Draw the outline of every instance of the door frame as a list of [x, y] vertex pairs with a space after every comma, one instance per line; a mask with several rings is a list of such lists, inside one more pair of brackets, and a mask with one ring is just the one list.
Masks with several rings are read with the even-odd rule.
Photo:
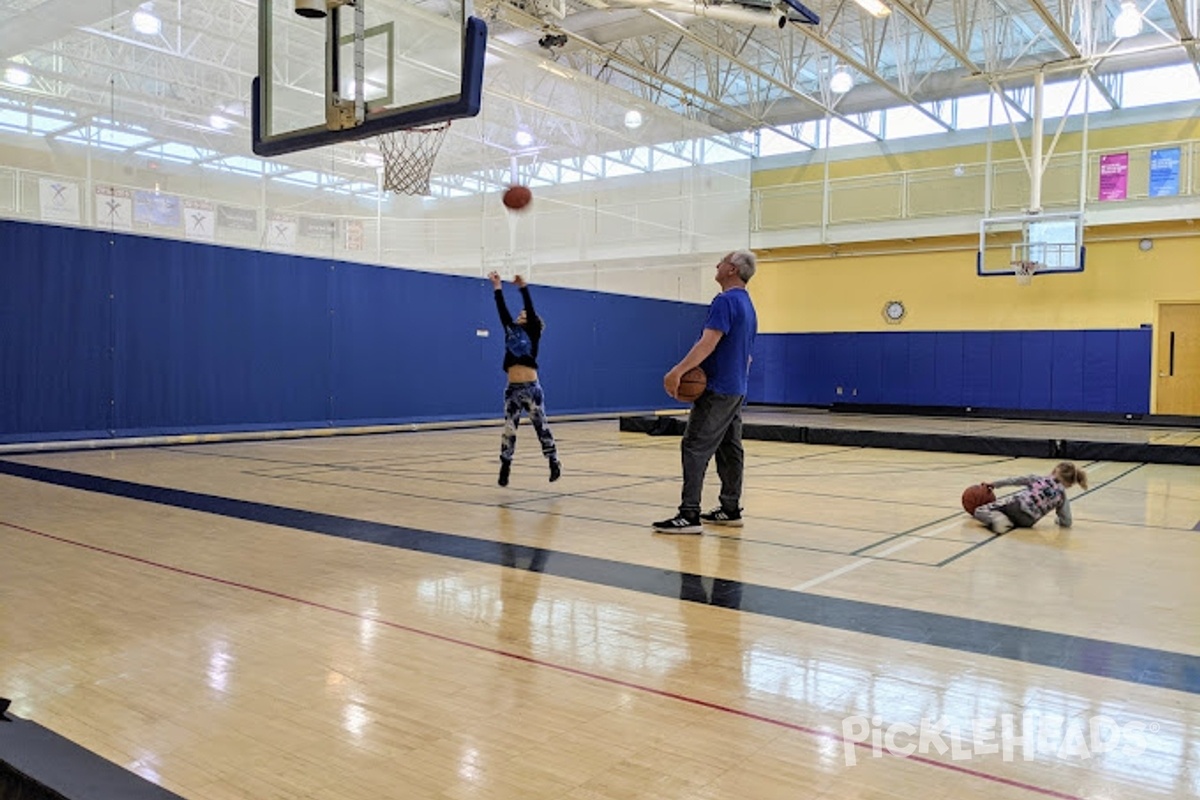
[[1154, 300], [1154, 320], [1152, 326], [1152, 351], [1150, 399], [1151, 415], [1158, 414], [1158, 390], [1160, 367], [1159, 363], [1161, 324], [1161, 314], [1163, 306], [1185, 305], [1193, 305], [1200, 306], [1200, 297], [1188, 299]]

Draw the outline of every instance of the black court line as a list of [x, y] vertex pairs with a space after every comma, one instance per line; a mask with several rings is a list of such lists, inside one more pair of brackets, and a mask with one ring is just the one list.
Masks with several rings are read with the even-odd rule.
[[[251, 470], [243, 473], [268, 480], [291, 481], [325, 487], [386, 494], [391, 496], [416, 498], [428, 502], [491, 507], [496, 505], [489, 501], [475, 501], [458, 498], [439, 498], [420, 493], [343, 483], [317, 477], [330, 474], [365, 474], [383, 477], [414, 477], [390, 472], [375, 472], [363, 469], [348, 469], [279, 474], [261, 473]], [[501, 503], [503, 507], [540, 514], [548, 512], [520, 507], [567, 498], [606, 500], [598, 495], [643, 486], [678, 482], [677, 478], [645, 477], [634, 482], [572, 492], [558, 492], [511, 485], [505, 491], [523, 494]], [[814, 527], [836, 531], [848, 531], [856, 533], [880, 533], [860, 526], [848, 526], [831, 523], [756, 516], [758, 522]], [[857, 551], [852, 552], [775, 542], [768, 540], [737, 537], [742, 542], [839, 555], [856, 555]], [[634, 523], [607, 518], [554, 512], [554, 516], [630, 527], [649, 528], [650, 521]], [[652, 503], [624, 498], [619, 501], [624, 507], [658, 508], [662, 514], [670, 503]], [[415, 479], [478, 489], [478, 483], [420, 476]], [[946, 517], [889, 537], [908, 534], [953, 517]], [[929, 562], [862, 556], [918, 565], [934, 566]], [[842, 495], [821, 495], [858, 502], [864, 498]], [[764, 492], [803, 494], [788, 490], [763, 488]], [[632, 478], [618, 473], [593, 473], [588, 474]], [[647, 521], [653, 515], [647, 511]], [[864, 549], [870, 549], [876, 545], [869, 545]]]
[[[558, 492], [510, 486], [505, 491], [522, 494], [499, 504], [503, 507], [532, 514], [545, 515], [550, 513], [524, 506], [572, 497], [587, 499], [587, 496], [636, 487], [678, 481], [674, 478], [647, 477], [636, 482], [573, 492]], [[494, 502], [432, 497], [419, 493], [342, 483], [331, 480], [311, 478], [302, 473], [285, 475], [273, 474], [258, 474], [252, 470], [244, 473], [270, 480], [289, 481], [329, 488], [345, 489], [418, 499], [429, 502], [478, 507], [497, 507]], [[623, 520], [558, 512], [552, 512], [554, 517], [649, 530], [651, 513], [647, 513], [645, 522], [628, 522]], [[738, 537], [741, 542], [841, 556], [850, 555], [844, 550], [791, 544]], [[773, 520], [789, 524], [806, 525], [834, 530], [865, 532], [862, 528], [823, 523], [808, 523], [791, 520]], [[332, 470], [333, 474], [353, 473], [378, 475], [384, 477], [398, 477], [395, 473], [351, 469], [347, 470]], [[929, 562], [866, 556], [878, 560], [927, 567], [934, 566]], [[665, 505], [625, 499], [620, 502], [625, 506], [635, 506], [660, 509]], [[478, 484], [461, 481], [448, 481], [439, 479], [438, 483], [449, 483], [470, 488], [478, 488]], [[625, 477], [618, 473], [595, 473], [616, 477]], [[329, 470], [322, 470], [313, 474], [327, 474]]]
[[[353, 466], [319, 462], [306, 465], [299, 462], [283, 462], [301, 468], [288, 473], [247, 470], [245, 474], [275, 480], [288, 480], [365, 491], [377, 491], [439, 502], [458, 503], [477, 506], [493, 504], [442, 498], [429, 498], [423, 495], [347, 485], [316, 478], [325, 474], [366, 474], [384, 477], [409, 476], [415, 467], [407, 465], [389, 468], [385, 465], [398, 461], [390, 457], [380, 462], [360, 462]], [[646, 486], [674, 481], [679, 479], [590, 470], [579, 470], [572, 473], [637, 480], [633, 483], [572, 492], [550, 491], [512, 487], [514, 491], [526, 491], [530, 495], [504, 503], [509, 508], [545, 502], [566, 497], [586, 497], [638, 486]], [[798, 545], [762, 539], [736, 538], [743, 543], [839, 555], [859, 555], [864, 558], [923, 567], [940, 567], [939, 563], [875, 556], [861, 555], [866, 551], [899, 537], [913, 534], [929, 526], [953, 519], [955, 514], [919, 525], [848, 553], [843, 550]], [[851, 495], [825, 494], [769, 487], [763, 487], [760, 491], [793, 495], [811, 495], [855, 501], [883, 502], [892, 505], [910, 505], [925, 509], [941, 507], [903, 501], [888, 501]], [[811, 453], [799, 456], [765, 457], [763, 466], [774, 466], [818, 459], [863, 450], [857, 446], [829, 452]], [[859, 533], [871, 532], [860, 526], [842, 526], [831, 523], [799, 522], [793, 519], [757, 518], [761, 521], [814, 526], [834, 530], [844, 530]], [[561, 517], [623, 525], [630, 523], [576, 515], [556, 514]], [[437, 477], [436, 481], [475, 488], [477, 483]], [[476, 460], [473, 454], [442, 458], [443, 462]], [[952, 541], [979, 546], [978, 542], [940, 537], [922, 537], [934, 540]], [[980, 466], [976, 464], [938, 466], [934, 469], [951, 469]], [[1013, 456], [984, 461], [982, 465], [1012, 461]], [[660, 505], [627, 500], [623, 500], [623, 504], [656, 507]], [[417, 479], [434, 480], [429, 471], [421, 471]], [[605, 446], [601, 451], [622, 449], [620, 445]], [[256, 460], [253, 456], [234, 456], [239, 459]], [[755, 477], [764, 477], [755, 468]], [[525, 509], [533, 513], [544, 513], [531, 509]], [[634, 523], [637, 528], [646, 526]]]
[[[441, 472], [422, 470], [418, 466], [408, 464], [392, 467], [376, 463], [369, 466], [316, 463], [305, 464], [297, 462], [291, 465], [298, 469], [286, 473], [260, 470], [244, 470], [243, 474], [274, 480], [294, 480], [322, 485], [366, 491], [383, 491], [400, 496], [420, 497], [431, 501], [480, 505], [492, 504], [441, 498], [429, 498], [424, 495], [342, 484], [314, 479], [321, 475], [360, 474], [392, 478], [403, 477], [474, 488], [478, 488], [477, 482], [451, 479], [447, 475], [462, 475], [463, 471]], [[517, 485], [510, 486], [509, 490], [533, 493], [523, 499], [516, 499], [507, 505], [540, 502], [567, 497], [586, 497], [638, 486], [678, 482], [680, 478], [586, 469], [572, 470], [566, 468], [571, 474], [626, 479], [630, 483], [573, 491], [546, 489], [541, 490]], [[808, 495], [862, 502], [872, 502], [912, 506], [923, 509], [940, 509], [940, 506], [904, 501], [889, 501], [852, 495], [827, 494], [762, 486], [761, 491], [778, 494]], [[795, 457], [767, 459], [766, 467], [823, 457], [849, 451], [843, 450], [836, 453], [821, 453]], [[861, 532], [863, 528], [820, 523], [820, 527]], [[623, 500], [622, 502], [650, 507], [658, 507], [664, 505]], [[472, 471], [470, 475], [486, 475], [490, 473]], [[469, 461], [475, 459], [466, 457], [455, 461]], [[791, 523], [795, 520], [776, 520]], [[531, 473], [520, 471], [524, 476]]]
[[1200, 526], [1190, 527], [1129, 522], [1083, 516], [1075, 514], [1074, 519], [1080, 522], [1089, 522], [1107, 526], [1130, 527], [1148, 531], [1179, 532], [1191, 532], [1195, 530], [1200, 530]]
[[912, 535], [919, 531], [959, 517], [964, 512], [955, 512], [955, 513], [941, 518], [926, 522], [912, 528], [889, 536], [881, 540], [857, 549], [850, 554], [854, 556], [871, 557], [862, 555], [867, 551], [888, 543], [896, 539]]
[[932, 520], [897, 533], [890, 534], [885, 538], [864, 546], [854, 551], [851, 555], [867, 558], [872, 557], [864, 554], [864, 553], [896, 539], [913, 536], [931, 541], [940, 541], [955, 542], [967, 544], [978, 544], [975, 538], [960, 538], [955, 536], [937, 535], [922, 535], [920, 531], [955, 519], [962, 516], [964, 512], [957, 510], [947, 516]]
[[[329, 488], [336, 488], [379, 493], [399, 497], [409, 497], [425, 501], [479, 507], [499, 507], [531, 514], [605, 524], [620, 527], [630, 527], [650, 531], [650, 522], [629, 522], [607, 518], [557, 512], [550, 513], [522, 506], [528, 503], [543, 502], [570, 495], [538, 494], [532, 497], [507, 501], [498, 505], [490, 502], [465, 500], [452, 498], [435, 498], [421, 494], [343, 484], [330, 481], [309, 480], [302, 478], [279, 478], [271, 476], [275, 480], [289, 480]], [[742, 544], [751, 544], [840, 556], [850, 556], [847, 551], [827, 548], [736, 537]], [[930, 568], [936, 566], [930, 562], [917, 561], [878, 556], [861, 556], [875, 560]], [[798, 523], [793, 520], [778, 520], [790, 524], [805, 525], [836, 530], [848, 530], [862, 532], [862, 529], [831, 525], [823, 523]], [[632, 505], [661, 508], [661, 505], [622, 500], [625, 506]]]
[[936, 564], [936, 568], [942, 568], [955, 561], [1001, 538], [993, 533], [990, 537], [974, 544], [951, 556]]
[[[241, 442], [212, 442], [184, 447], [177, 445], [158, 446], [167, 452], [278, 465], [280, 469], [296, 467], [316, 473], [323, 471], [413, 470], [425, 465], [439, 463], [445, 464], [479, 460], [496, 461], [494, 454], [486, 455], [475, 449], [458, 453], [442, 453], [410, 459], [397, 455], [381, 456], [377, 458], [341, 462], [325, 461], [302, 461], [216, 452], [205, 452], [196, 448], [210, 446], [235, 445]], [[564, 452], [564, 460], [579, 455], [595, 455], [610, 452], [626, 452], [632, 447], [643, 449], [658, 449], [668, 443], [675, 449], [679, 446], [671, 441], [652, 441], [645, 443], [611, 443], [603, 441], [582, 440], [583, 447], [564, 448], [560, 439], [560, 452]], [[861, 447], [847, 447], [836, 450], [789, 457], [773, 456], [751, 457], [762, 463], [747, 464], [754, 468], [767, 467], [858, 451]], [[574, 469], [577, 474], [600, 475], [630, 478], [647, 478], [656, 477], [603, 471]], [[251, 470], [249, 474], [271, 477], [268, 472]], [[266, 444], [290, 444], [293, 440], [279, 442], [271, 441]]]
[[[723, 596], [723, 605], [748, 613], [890, 639], [932, 646], [1193, 694], [1200, 694], [1200, 657], [953, 616], [732, 581]], [[313, 512], [0, 460], [0, 474], [66, 487], [233, 518], [499, 566], [537, 563], [542, 574], [690, 602], [700, 602], [686, 588], [696, 575], [599, 558], [402, 527]]]
[[[384, 493], [398, 496], [419, 498], [427, 501], [478, 506], [492, 506], [491, 502], [479, 502], [450, 498], [431, 498], [421, 494], [343, 484], [328, 480], [319, 480], [316, 476], [328, 474], [365, 474], [386, 477], [411, 476], [411, 467], [400, 469], [388, 469], [383, 466], [397, 459], [386, 459], [381, 462], [361, 462], [356, 466], [342, 466], [326, 462], [306, 465], [300, 462], [285, 462], [302, 469], [287, 473], [246, 470], [245, 474], [272, 480], [290, 480], [322, 486]], [[527, 496], [505, 502], [502, 506], [534, 513], [545, 513], [532, 509], [518, 509], [519, 506], [546, 502], [566, 497], [585, 497], [629, 488], [679, 481], [674, 477], [637, 475], [584, 469], [571, 473], [629, 479], [637, 482], [572, 492], [549, 491], [513, 486], [510, 490], [524, 492]], [[763, 539], [737, 538], [742, 544], [751, 544], [835, 555], [860, 555], [864, 558], [922, 567], [937, 567], [935, 562], [865, 555], [861, 553], [900, 536], [909, 535], [929, 526], [954, 518], [950, 516], [922, 524], [850, 553], [842, 550], [779, 542]], [[777, 456], [763, 457], [761, 466], [775, 466], [830, 457], [861, 451], [860, 446], [794, 456]], [[755, 517], [760, 521], [866, 533], [872, 532], [862, 527], [761, 517]], [[855, 501], [888, 502], [881, 500], [849, 495], [816, 493], [769, 487], [763, 487], [760, 491], [793, 495], [810, 495]], [[555, 513], [558, 517], [642, 528], [649, 525], [588, 516]], [[438, 482], [477, 488], [477, 483], [439, 478]], [[623, 504], [657, 508], [662, 505], [624, 499]], [[473, 455], [446, 457], [443, 461], [468, 461], [476, 459]], [[889, 505], [910, 505], [925, 509], [941, 507], [897, 501]], [[975, 544], [966, 540], [926, 537], [931, 539]], [[601, 450], [623, 450], [622, 445], [614, 445]], [[417, 478], [433, 480], [425, 470]], [[236, 459], [257, 460], [248, 456], [232, 456]], [[994, 459], [998, 463], [1010, 461], [1011, 457]], [[948, 465], [943, 469], [955, 469], [960, 465]], [[756, 468], [754, 475], [762, 477]]]
[[[766, 473], [756, 472], [754, 477], [781, 477], [785, 478], [802, 477], [818, 474], [822, 477], [870, 477], [888, 475], [908, 474], [912, 472], [912, 465], [902, 467], [897, 466], [872, 470], [846, 471], [823, 471], [819, 473]], [[990, 466], [1015, 460], [1015, 457], [1005, 457], [990, 461], [973, 463], [941, 464], [920, 463], [921, 470], [931, 472], [963, 471], [977, 468], [981, 466]]]

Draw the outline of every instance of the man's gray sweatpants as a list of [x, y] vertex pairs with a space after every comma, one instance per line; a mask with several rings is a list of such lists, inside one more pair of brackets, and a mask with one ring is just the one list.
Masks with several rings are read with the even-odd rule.
[[691, 411], [681, 445], [683, 480], [681, 512], [692, 514], [700, 512], [704, 478], [710, 460], [715, 453], [721, 485], [720, 502], [723, 509], [740, 510], [744, 465], [744, 454], [742, 444], [742, 408], [745, 396], [718, 394], [707, 390], [695, 402]]

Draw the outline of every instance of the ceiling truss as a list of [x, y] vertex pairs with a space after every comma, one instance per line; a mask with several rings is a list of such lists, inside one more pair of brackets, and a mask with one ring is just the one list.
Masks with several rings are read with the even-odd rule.
[[[997, 89], [1015, 115], [1030, 118], [1032, 74], [1083, 74], [1109, 107], [1121, 107], [1122, 75], [1105, 62], [1187, 63], [1200, 79], [1196, 0], [1139, 0], [1148, 31], [1127, 43], [1113, 40], [1112, 21], [1121, 6], [1116, 0], [885, 0], [893, 12], [877, 20], [851, 0], [815, 0], [820, 25], [776, 24], [777, 12], [749, 0], [567, 0], [565, 17], [550, 15], [535, 0], [477, 0], [476, 9], [489, 19], [491, 42], [485, 114], [455, 126], [441, 169], [500, 175], [516, 157], [528, 165], [570, 159], [582, 152], [620, 153], [648, 147], [669, 154], [676, 139], [715, 137], [734, 150], [752, 154], [765, 132], [809, 151], [824, 146], [830, 121], [873, 141], [887, 137], [885, 109], [906, 105], [940, 131], [956, 129], [955, 98]], [[23, 88], [0, 84], [0, 100], [10, 107], [63, 109], [63, 125], [48, 131], [50, 140], [76, 141], [85, 132], [119, 123], [146, 136], [125, 151], [152, 153], [171, 143], [196, 147], [196, 163], [222, 164], [223, 154], [248, 157], [249, 86], [257, 70], [257, 0], [199, 0], [156, 4], [164, 20], [160, 33], [145, 36], [130, 29], [130, 18], [140, 4], [132, 0], [80, 3], [63, 0], [0, 0], [0, 11], [11, 11], [0, 37], [0, 56], [28, 71], [33, 79]], [[369, 143], [340, 147], [331, 160], [348, 168], [360, 168]], [[283, 173], [327, 165], [330, 156], [290, 155]], [[640, 108], [649, 124], [638, 132], [626, 127], [613, 109]], [[537, 130], [539, 143], [531, 149], [513, 145], [513, 133], [522, 129]], [[855, 82], [848, 92], [833, 92], [831, 75], [849, 69]], [[426, 12], [445, 13], [445, 0], [407, 0]], [[566, 45], [548, 47], [537, 44], [549, 31], [565, 37]], [[404, 0], [370, 0], [400, 6]], [[295, 65], [310, 71], [320, 64]]]

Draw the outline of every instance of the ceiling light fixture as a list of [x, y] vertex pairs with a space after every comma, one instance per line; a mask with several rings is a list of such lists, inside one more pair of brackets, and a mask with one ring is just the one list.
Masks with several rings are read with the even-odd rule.
[[642, 113], [636, 109], [631, 109], [626, 112], [624, 119], [625, 126], [630, 130], [640, 128], [644, 121]]
[[844, 94], [854, 87], [854, 78], [844, 66], [839, 66], [833, 73], [830, 78], [829, 85], [831, 91], [838, 94]]
[[20, 86], [28, 86], [32, 81], [32, 75], [26, 70], [21, 67], [13, 65], [6, 68], [4, 72], [4, 80], [11, 85]]
[[134, 13], [131, 19], [131, 25], [136, 32], [145, 35], [151, 36], [160, 34], [162, 25], [161, 20], [150, 11], [148, 7], [144, 5], [138, 11]]
[[516, 132], [514, 138], [516, 144], [520, 147], [528, 147], [533, 144], [534, 139], [533, 135], [526, 130], [521, 129]]
[[1130, 38], [1141, 33], [1143, 25], [1143, 19], [1134, 2], [1127, 0], [1121, 4], [1121, 10], [1113, 23], [1113, 33], [1118, 39]]
[[880, 18], [887, 16], [891, 13], [891, 9], [879, 0], [855, 0], [856, 3], [865, 11], [873, 17]]

